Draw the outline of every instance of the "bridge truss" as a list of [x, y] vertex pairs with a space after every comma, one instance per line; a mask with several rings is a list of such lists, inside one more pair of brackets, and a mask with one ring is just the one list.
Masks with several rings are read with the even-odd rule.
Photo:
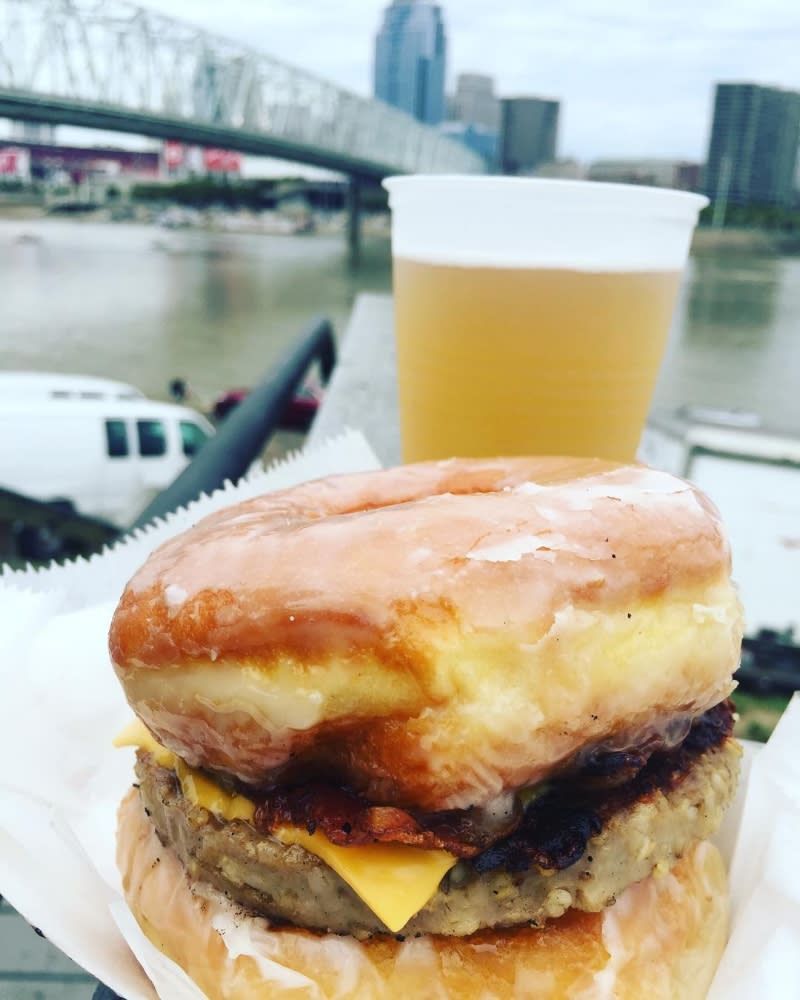
[[483, 171], [483, 161], [460, 144], [387, 105], [360, 97], [264, 53], [122, 0], [0, 0], [0, 116], [48, 123], [86, 126], [238, 150], [245, 153], [276, 156], [344, 172], [356, 178], [378, 179], [391, 173]]

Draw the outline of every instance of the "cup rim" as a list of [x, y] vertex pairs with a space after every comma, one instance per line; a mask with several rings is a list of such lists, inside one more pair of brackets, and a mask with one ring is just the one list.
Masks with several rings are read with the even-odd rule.
[[[455, 197], [470, 195], [470, 189], [480, 187], [490, 195], [519, 197], [528, 194], [531, 199], [569, 195], [570, 205], [583, 211], [591, 210], [615, 212], [630, 210], [657, 214], [668, 213], [677, 217], [687, 214], [693, 216], [710, 203], [705, 195], [682, 190], [644, 185], [575, 179], [527, 177], [472, 174], [413, 174], [389, 176], [381, 182], [390, 195], [390, 206], [397, 195], [407, 202], [411, 195], [435, 194], [437, 201], [448, 195]], [[568, 204], [550, 204], [552, 208], [565, 209]]]

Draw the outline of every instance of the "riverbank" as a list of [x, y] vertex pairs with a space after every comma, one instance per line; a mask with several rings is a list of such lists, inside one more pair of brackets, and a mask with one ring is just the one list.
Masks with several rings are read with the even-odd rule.
[[[158, 209], [148, 204], [131, 204], [90, 207], [75, 206], [68, 210], [58, 206], [46, 207], [28, 200], [15, 201], [0, 197], [0, 220], [18, 221], [68, 218], [75, 223], [114, 224], [123, 222], [144, 225], [157, 225], [165, 229], [190, 229], [207, 231], [269, 235], [345, 234], [346, 218], [344, 211], [297, 213], [272, 210], [261, 211], [189, 210], [176, 207]], [[760, 228], [735, 227], [720, 229], [701, 227], [694, 232], [691, 249], [694, 255], [738, 253], [781, 256], [800, 255], [800, 233]], [[362, 224], [365, 235], [389, 237], [391, 217], [384, 213], [364, 215]]]
[[709, 227], [702, 227], [695, 230], [692, 242], [692, 252], [696, 254], [734, 252], [771, 255], [785, 255], [800, 254], [800, 232], [785, 232], [777, 230], [754, 228], [730, 228], [716, 229]]
[[[261, 211], [185, 208], [173, 205], [166, 208], [129, 202], [99, 206], [77, 203], [57, 204], [49, 207], [31, 202], [0, 201], [0, 221], [35, 221], [58, 220], [77, 224], [112, 225], [123, 223], [158, 227], [167, 230], [192, 230], [213, 233], [224, 233], [272, 236], [323, 235], [345, 235], [347, 228], [347, 214], [343, 211], [321, 211], [266, 209]], [[368, 237], [390, 237], [390, 220], [387, 213], [364, 214], [361, 220], [362, 234]]]

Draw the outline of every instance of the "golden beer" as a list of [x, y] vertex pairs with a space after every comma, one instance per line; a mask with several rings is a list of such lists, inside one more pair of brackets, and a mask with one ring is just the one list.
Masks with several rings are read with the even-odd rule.
[[465, 266], [434, 263], [394, 256], [394, 286], [403, 461], [412, 461], [460, 455], [563, 454], [600, 456], [628, 462], [634, 458], [651, 399], [668, 332], [681, 275], [680, 270], [575, 270], [541, 267]]

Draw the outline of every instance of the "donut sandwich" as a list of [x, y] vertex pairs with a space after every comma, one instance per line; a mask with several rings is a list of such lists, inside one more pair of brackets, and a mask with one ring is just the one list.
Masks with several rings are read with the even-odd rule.
[[251, 499], [213, 514], [157, 549], [126, 586], [110, 628], [110, 657], [136, 719], [116, 742], [136, 746], [136, 780], [119, 811], [118, 860], [127, 900], [145, 935], [183, 968], [210, 1000], [373, 998], [618, 998], [702, 998], [727, 939], [727, 878], [712, 837], [735, 791], [741, 750], [732, 736], [731, 694], [742, 634], [741, 607], [730, 577], [730, 552], [717, 510], [695, 486], [648, 467], [582, 459], [547, 457], [433, 462], [319, 480]]

